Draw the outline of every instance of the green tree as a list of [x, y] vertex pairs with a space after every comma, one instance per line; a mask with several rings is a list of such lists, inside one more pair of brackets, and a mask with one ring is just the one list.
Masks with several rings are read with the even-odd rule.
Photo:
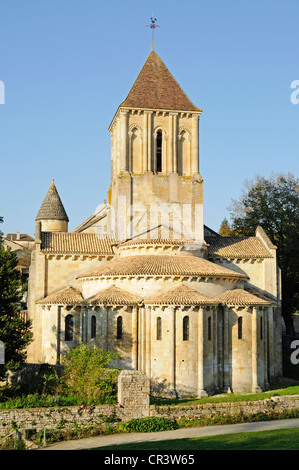
[[5, 364], [0, 364], [0, 379], [4, 378], [8, 370], [15, 370], [19, 368], [26, 359], [26, 348], [32, 339], [32, 334], [30, 330], [31, 323], [23, 318], [20, 313], [22, 309], [22, 299], [24, 288], [22, 284], [21, 276], [20, 272], [16, 269], [18, 262], [16, 255], [10, 249], [6, 249], [0, 240], [0, 341], [4, 342], [5, 352]]
[[219, 234], [224, 237], [227, 236], [234, 236], [234, 232], [231, 228], [227, 219], [228, 218], [224, 218], [222, 222], [219, 230]]
[[66, 395], [75, 395], [81, 398], [83, 403], [87, 404], [112, 402], [116, 400], [116, 382], [118, 374], [118, 369], [114, 368], [110, 362], [119, 359], [116, 353], [102, 350], [86, 344], [80, 343], [76, 348], [70, 351], [66, 352], [62, 359], [63, 371], [61, 379], [61, 392]]
[[232, 222], [231, 226], [235, 235], [246, 236], [254, 235], [257, 226], [261, 226], [269, 236], [271, 240], [277, 247], [277, 255], [278, 263], [281, 269], [282, 285], [282, 312], [288, 333], [293, 334], [291, 315], [299, 308], [299, 247], [298, 243], [299, 225], [299, 179], [290, 174], [274, 174], [268, 178], [257, 176], [254, 181], [245, 183], [245, 188], [240, 198], [233, 201], [230, 212]]

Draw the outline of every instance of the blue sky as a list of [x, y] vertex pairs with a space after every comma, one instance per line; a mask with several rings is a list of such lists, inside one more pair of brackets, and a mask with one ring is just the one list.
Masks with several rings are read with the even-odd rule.
[[273, 172], [290, 172], [298, 177], [299, 159], [299, 104], [291, 103], [291, 83], [299, 78], [299, 0], [204, 1], [198, 0], [147, 1], [123, 0], [0, 0], [0, 80], [5, 84], [5, 104], [0, 104], [1, 214], [5, 219], [0, 228], [4, 233], [20, 231], [34, 235], [34, 220], [53, 178], [70, 220], [69, 231], [73, 229], [89, 216], [106, 197], [110, 182], [110, 137], [108, 127], [118, 106], [126, 97], [150, 51], [151, 44], [150, 17], [154, 14], [160, 25], [155, 34], [156, 51], [189, 97], [203, 111], [200, 121], [200, 170], [204, 180], [204, 223], [217, 231], [224, 217], [230, 216], [227, 209], [232, 199], [239, 197], [245, 180], [251, 180], [258, 174], [268, 177]]

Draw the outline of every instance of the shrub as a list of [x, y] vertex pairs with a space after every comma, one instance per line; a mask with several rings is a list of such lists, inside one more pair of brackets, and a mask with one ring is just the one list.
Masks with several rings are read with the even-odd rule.
[[76, 395], [84, 404], [92, 404], [96, 402], [97, 404], [114, 403], [117, 399], [117, 379], [119, 370], [111, 366], [111, 361], [118, 359], [118, 355], [114, 352], [104, 351], [98, 348], [94, 348], [88, 345], [81, 343], [78, 347], [66, 353], [63, 359], [63, 372], [61, 378], [60, 395]]
[[146, 417], [144, 418], [140, 418], [132, 419], [129, 421], [124, 423], [120, 423], [119, 426], [120, 431], [125, 432], [151, 432], [169, 430], [174, 430], [179, 428], [178, 423], [174, 420], [169, 419], [162, 417]]

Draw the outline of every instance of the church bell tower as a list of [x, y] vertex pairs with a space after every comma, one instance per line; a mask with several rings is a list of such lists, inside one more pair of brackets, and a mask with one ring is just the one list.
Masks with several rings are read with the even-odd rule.
[[203, 219], [203, 182], [199, 172], [199, 138], [198, 129], [201, 110], [192, 103], [176, 81], [157, 53], [152, 49], [130, 92], [118, 108], [109, 128], [111, 136], [111, 184], [108, 194], [108, 201], [112, 209], [114, 220], [114, 230], [118, 241], [142, 235], [158, 227], [163, 227], [165, 234], [159, 237], [168, 238], [167, 231], [179, 238], [195, 239], [204, 246]]

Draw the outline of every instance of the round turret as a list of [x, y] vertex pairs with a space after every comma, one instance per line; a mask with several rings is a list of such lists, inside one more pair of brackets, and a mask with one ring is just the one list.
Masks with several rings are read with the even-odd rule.
[[36, 224], [41, 225], [39, 230], [42, 232], [68, 232], [68, 222], [69, 220], [54, 183], [53, 178], [49, 189], [36, 217]]

